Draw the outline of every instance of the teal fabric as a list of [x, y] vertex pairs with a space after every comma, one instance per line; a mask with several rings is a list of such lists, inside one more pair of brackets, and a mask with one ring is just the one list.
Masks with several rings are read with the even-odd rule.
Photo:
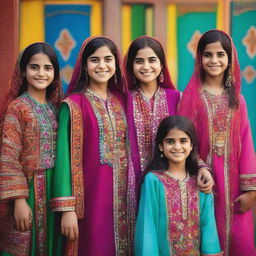
[[[137, 219], [135, 237], [135, 256], [171, 256], [170, 252], [170, 248], [168, 240], [168, 222], [164, 187], [161, 181], [152, 173], [145, 175], [145, 179], [142, 185]], [[213, 195], [211, 194], [205, 194], [200, 192], [200, 215], [201, 249], [201, 254], [209, 255], [221, 252], [215, 221]]]

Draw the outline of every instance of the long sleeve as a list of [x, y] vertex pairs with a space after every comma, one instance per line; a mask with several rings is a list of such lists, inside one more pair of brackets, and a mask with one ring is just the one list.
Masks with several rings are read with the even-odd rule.
[[241, 147], [241, 152], [239, 162], [240, 185], [241, 190], [244, 191], [256, 190], [256, 159], [253, 142], [251, 130], [247, 112], [246, 104], [244, 99], [241, 95], [240, 101], [241, 121], [240, 125]]
[[14, 104], [11, 103], [8, 108], [4, 121], [3, 126], [1, 146], [0, 169], [0, 200], [9, 200], [17, 198], [28, 198], [28, 190], [27, 179], [23, 172], [23, 168], [20, 161], [21, 153], [23, 149], [22, 139], [23, 137], [22, 118], [21, 109], [17, 109]]
[[222, 253], [221, 250], [218, 236], [215, 218], [214, 212], [214, 208], [213, 195], [211, 194], [205, 194], [200, 192], [200, 221], [201, 241], [200, 245], [201, 243], [200, 249], [201, 255], [223, 255], [223, 251]]
[[136, 225], [135, 240], [135, 256], [170, 256], [170, 251], [169, 244], [167, 238], [167, 219], [165, 198], [163, 185], [155, 175], [150, 173], [145, 176], [145, 179], [141, 188], [141, 194], [137, 219]]
[[51, 201], [51, 207], [53, 211], [70, 211], [75, 210], [75, 198], [72, 194], [71, 177], [70, 149], [70, 113], [68, 105], [64, 102], [61, 106], [59, 114], [59, 122], [57, 140], [57, 144], [56, 161], [54, 171], [54, 181], [53, 194], [54, 198]]

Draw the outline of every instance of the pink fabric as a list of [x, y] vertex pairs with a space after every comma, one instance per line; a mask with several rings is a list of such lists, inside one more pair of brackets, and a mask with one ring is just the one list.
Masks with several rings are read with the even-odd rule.
[[[243, 98], [240, 94], [241, 84], [241, 77], [236, 50], [232, 42], [232, 66], [233, 82], [239, 102], [239, 107], [232, 112], [230, 127], [226, 127], [230, 134], [228, 146], [226, 144], [227, 157], [224, 155], [219, 157], [214, 153], [209, 136], [209, 130], [210, 126], [209, 119], [209, 115], [205, 103], [202, 98], [201, 91], [202, 84], [200, 80], [201, 56], [197, 53], [194, 72], [183, 94], [179, 109], [178, 114], [187, 116], [193, 121], [196, 128], [199, 144], [199, 151], [201, 158], [205, 161], [212, 159], [207, 163], [212, 165], [213, 170], [216, 182], [215, 189], [216, 194], [215, 201], [215, 206], [217, 225], [222, 249], [225, 251], [225, 256], [251, 256], [256, 255], [254, 247], [253, 220], [251, 210], [244, 214], [237, 213], [238, 205], [234, 205], [234, 201], [242, 192], [239, 185], [239, 178], [241, 174], [256, 174], [256, 167], [255, 156], [249, 123], [247, 115], [245, 102]], [[225, 169], [228, 176], [228, 184], [225, 184]], [[230, 228], [228, 224], [230, 218]]]

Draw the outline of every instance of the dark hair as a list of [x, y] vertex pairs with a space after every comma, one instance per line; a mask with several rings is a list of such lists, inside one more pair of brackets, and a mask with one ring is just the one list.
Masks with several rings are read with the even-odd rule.
[[[203, 34], [198, 43], [197, 49], [197, 53], [202, 58], [204, 50], [207, 44], [215, 43], [216, 42], [220, 42], [220, 43], [227, 54], [228, 56], [228, 66], [224, 73], [224, 84], [226, 84], [228, 76], [229, 69], [231, 69], [232, 63], [232, 44], [230, 39], [226, 34], [221, 31], [215, 30], [211, 30]], [[229, 106], [232, 108], [237, 108], [238, 106], [238, 100], [235, 93], [235, 88], [233, 82], [231, 82], [231, 86], [229, 87], [224, 87], [227, 92], [229, 96]], [[205, 79], [205, 73], [203, 69], [201, 67], [200, 74], [201, 80], [204, 81]]]
[[[74, 90], [73, 89], [73, 93], [80, 93], [84, 92], [85, 89], [88, 84], [89, 79], [88, 74], [85, 70], [87, 66], [87, 61], [88, 57], [92, 55], [95, 51], [101, 47], [106, 46], [110, 51], [113, 55], [115, 59], [116, 71], [117, 84], [121, 83], [122, 82], [122, 78], [121, 71], [119, 64], [119, 58], [117, 48], [115, 44], [109, 39], [104, 37], [97, 37], [88, 42], [88, 43], [85, 47], [82, 54], [82, 60], [81, 65], [80, 76], [78, 80]], [[111, 77], [109, 83], [114, 84], [115, 84], [114, 77], [115, 76]]]
[[49, 98], [56, 91], [54, 90], [58, 90], [57, 85], [59, 82], [60, 77], [59, 66], [57, 56], [55, 52], [51, 46], [46, 43], [40, 42], [39, 43], [35, 43], [30, 45], [25, 49], [21, 55], [19, 63], [22, 81], [22, 83], [19, 90], [18, 95], [19, 96], [25, 91], [27, 90], [27, 83], [26, 76], [24, 75], [26, 71], [26, 68], [32, 56], [36, 54], [40, 53], [44, 54], [48, 56], [52, 65], [53, 65], [54, 71], [54, 79], [52, 83], [47, 87], [46, 93], [46, 97]]
[[144, 175], [150, 171], [157, 171], [162, 172], [168, 169], [169, 164], [168, 163], [168, 159], [165, 157], [161, 157], [161, 153], [159, 147], [160, 144], [162, 144], [169, 131], [175, 128], [184, 132], [188, 135], [193, 146], [192, 150], [186, 160], [185, 166], [190, 176], [195, 176], [198, 172], [198, 162], [197, 143], [196, 134], [194, 126], [192, 122], [187, 118], [183, 116], [169, 116], [161, 121], [158, 128], [155, 141], [155, 145], [153, 158], [145, 170], [143, 174]]
[[[163, 48], [159, 42], [155, 39], [150, 37], [139, 37], [132, 42], [129, 48], [128, 54], [127, 55], [127, 59], [126, 68], [128, 73], [132, 76], [133, 76], [133, 63], [138, 51], [141, 49], [148, 47], [152, 49], [159, 59], [161, 64], [164, 70], [166, 64], [165, 63], [165, 56]], [[136, 80], [137, 84], [138, 84], [137, 78]]]

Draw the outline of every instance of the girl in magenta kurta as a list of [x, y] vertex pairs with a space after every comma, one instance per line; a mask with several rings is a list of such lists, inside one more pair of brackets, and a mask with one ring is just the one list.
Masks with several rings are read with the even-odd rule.
[[221, 244], [226, 256], [252, 256], [256, 255], [254, 244], [253, 217], [251, 208], [256, 197], [256, 162], [250, 127], [244, 97], [240, 94], [241, 84], [240, 70], [235, 48], [230, 37], [223, 32], [218, 30], [210, 30], [203, 35], [199, 41], [197, 49], [197, 53], [194, 73], [183, 95], [180, 105], [178, 113], [187, 116], [194, 122], [199, 140], [199, 151], [201, 158], [209, 164], [213, 170], [216, 182], [215, 190], [216, 194], [215, 203], [216, 217], [218, 232]]
[[[137, 180], [138, 181], [141, 174], [151, 160], [153, 152], [153, 144], [158, 125], [162, 119], [168, 116], [176, 114], [177, 108], [181, 95], [179, 91], [177, 91], [172, 83], [167, 65], [163, 48], [157, 39], [149, 36], [143, 36], [134, 40], [130, 46], [126, 55], [124, 63], [129, 90], [127, 94], [127, 115], [129, 126], [132, 157]], [[205, 168], [201, 168], [198, 177], [198, 184], [201, 190], [205, 192], [210, 191], [213, 184], [212, 178], [209, 172]], [[200, 166], [205, 167], [204, 163], [200, 162]]]
[[132, 171], [129, 160], [128, 145], [128, 133], [122, 93], [125, 89], [125, 85], [120, 68], [118, 51], [115, 45], [110, 39], [103, 37], [94, 37], [86, 40], [81, 49], [68, 90], [68, 94], [61, 106], [59, 117], [59, 124], [57, 144], [57, 156], [55, 172], [55, 179], [56, 185], [54, 189], [55, 196], [52, 200], [52, 210], [57, 211], [62, 211], [62, 233], [68, 238], [67, 245], [67, 255], [94, 256], [112, 256], [116, 255], [125, 256], [131, 255], [132, 247], [132, 241], [130, 229], [133, 225], [134, 216], [129, 215], [129, 203], [127, 199], [127, 193], [129, 192], [128, 183], [129, 170]]

